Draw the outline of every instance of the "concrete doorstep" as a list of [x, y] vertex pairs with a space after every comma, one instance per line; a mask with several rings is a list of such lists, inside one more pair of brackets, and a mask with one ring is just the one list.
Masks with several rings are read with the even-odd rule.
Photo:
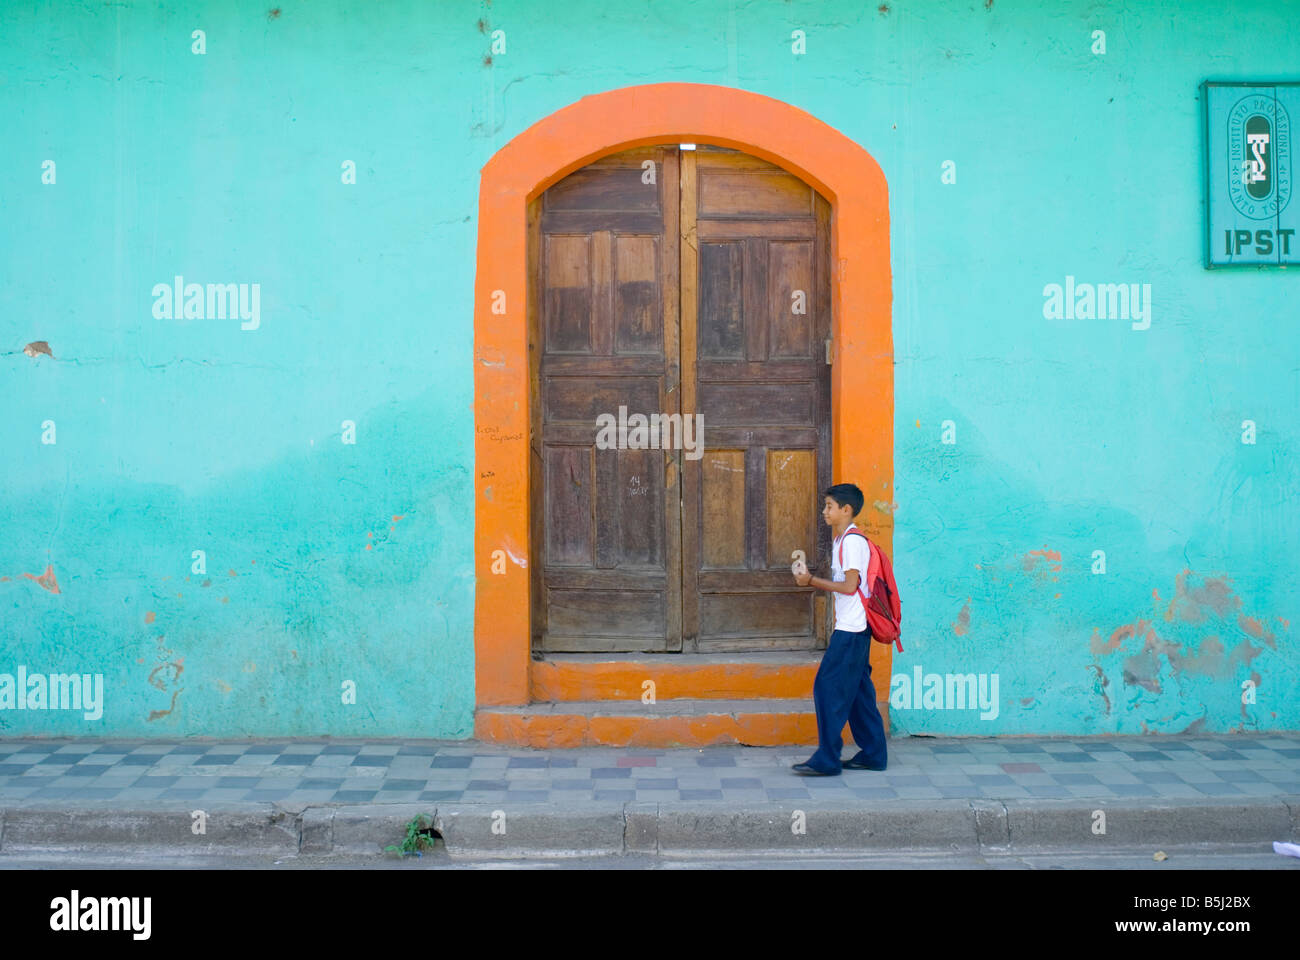
[[266, 803], [211, 804], [203, 811], [203, 831], [195, 833], [197, 818], [191, 805], [157, 803], [145, 810], [86, 803], [61, 807], [27, 803], [0, 810], [0, 853], [21, 855], [108, 854], [357, 857], [396, 856], [383, 848], [401, 843], [408, 823], [421, 814], [431, 817], [450, 857], [570, 857], [630, 854], [692, 855], [924, 852], [978, 853], [1094, 846], [1108, 848], [1256, 845], [1268, 850], [1273, 841], [1300, 838], [1300, 795], [1280, 798], [1182, 800], [1077, 799], [884, 801], [868, 807], [861, 802], [806, 800], [747, 804], [710, 802], [608, 802], [564, 808], [553, 804], [410, 803], [288, 806]]

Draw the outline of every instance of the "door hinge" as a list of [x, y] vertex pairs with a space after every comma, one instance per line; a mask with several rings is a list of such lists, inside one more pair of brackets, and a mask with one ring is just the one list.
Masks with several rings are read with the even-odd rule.
[[825, 362], [828, 366], [832, 364], [832, 340], [828, 338], [825, 341]]

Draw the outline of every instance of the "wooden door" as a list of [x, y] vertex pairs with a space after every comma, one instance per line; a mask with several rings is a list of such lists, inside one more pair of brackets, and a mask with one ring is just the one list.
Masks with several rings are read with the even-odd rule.
[[574, 173], [546, 191], [531, 212], [535, 321], [530, 355], [535, 365], [531, 454], [533, 539], [533, 648], [554, 651], [665, 651], [681, 649], [680, 496], [675, 453], [667, 449], [598, 449], [597, 419], [604, 416], [680, 413], [679, 366], [679, 172], [676, 146], [639, 148], [607, 157]]
[[684, 464], [684, 632], [687, 649], [702, 651], [799, 649], [825, 646], [827, 596], [794, 586], [789, 570], [792, 549], [804, 549], [813, 568], [825, 559], [830, 537], [820, 518], [821, 492], [830, 484], [829, 269], [829, 204], [799, 178], [752, 156], [715, 148], [683, 153], [682, 250], [684, 406], [703, 415], [706, 452], [701, 460]]
[[[801, 649], [825, 645], [825, 598], [792, 586], [789, 551], [799, 547], [821, 561], [829, 542], [820, 522], [820, 492], [830, 483], [830, 396], [825, 344], [829, 328], [829, 206], [806, 184], [772, 164], [720, 147], [681, 151], [674, 145], [632, 149], [585, 167], [549, 189], [530, 209], [531, 332], [531, 491], [534, 648], [541, 651], [697, 651]], [[597, 417], [620, 413], [702, 415], [704, 451], [698, 460], [682, 449], [598, 449]]]

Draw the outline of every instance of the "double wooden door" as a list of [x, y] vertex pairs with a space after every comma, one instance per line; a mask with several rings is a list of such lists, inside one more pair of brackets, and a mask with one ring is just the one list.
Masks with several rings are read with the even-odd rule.
[[[795, 586], [789, 572], [791, 550], [804, 549], [812, 560], [824, 558], [830, 540], [820, 518], [821, 491], [830, 484], [829, 205], [810, 186], [771, 163], [724, 148], [663, 145], [628, 150], [593, 163], [552, 186], [530, 208], [531, 509], [532, 631], [535, 651], [688, 651], [787, 650], [825, 646], [826, 597]], [[641, 429], [636, 416], [657, 418], [658, 430]], [[685, 431], [688, 422], [702, 425], [702, 437]]]

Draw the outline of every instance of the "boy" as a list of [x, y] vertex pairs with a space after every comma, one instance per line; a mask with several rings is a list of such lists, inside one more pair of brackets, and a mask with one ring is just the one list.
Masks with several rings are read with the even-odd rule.
[[[831, 580], [811, 576], [803, 566], [795, 575], [796, 584], [831, 591], [834, 595], [835, 627], [815, 678], [813, 692], [820, 747], [809, 760], [792, 766], [801, 775], [840, 775], [842, 767], [883, 771], [887, 764], [887, 745], [870, 673], [869, 654], [871, 636], [863, 604], [856, 591], [866, 578], [870, 557], [868, 541], [852, 521], [864, 505], [864, 493], [853, 483], [833, 484], [825, 493], [822, 517], [835, 536], [831, 552]], [[842, 732], [846, 719], [859, 752], [841, 764]], [[843, 567], [839, 566], [842, 545]]]

